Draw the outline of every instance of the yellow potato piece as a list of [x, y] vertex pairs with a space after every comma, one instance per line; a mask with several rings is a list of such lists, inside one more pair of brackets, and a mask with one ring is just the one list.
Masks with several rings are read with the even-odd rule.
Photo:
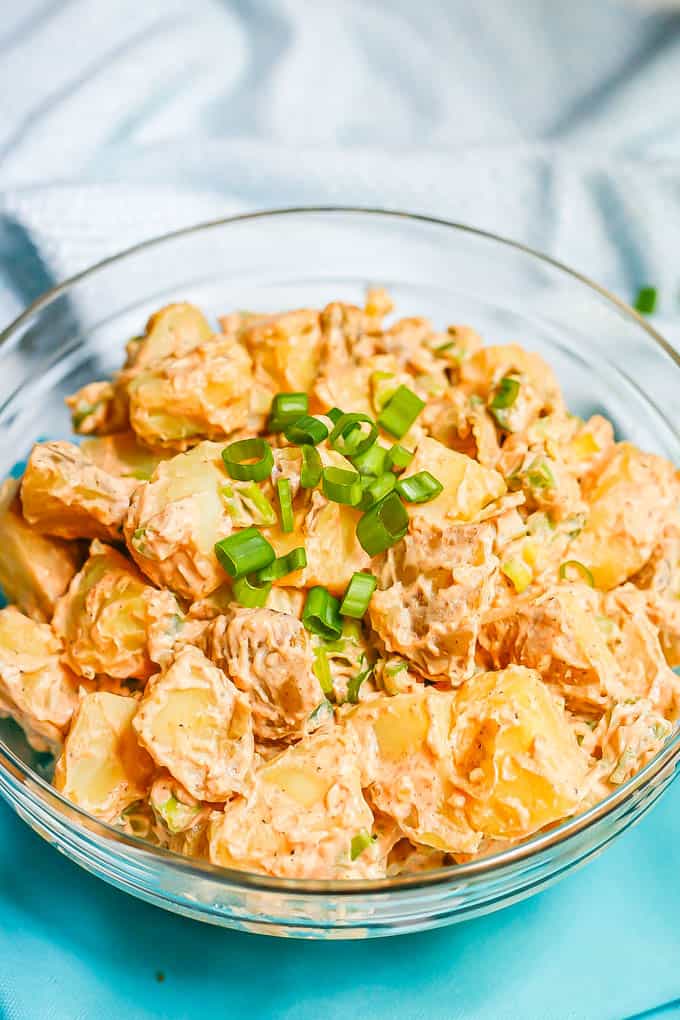
[[214, 335], [214, 331], [198, 308], [185, 302], [168, 305], [154, 313], [148, 320], [144, 335], [128, 345], [128, 367], [132, 366], [136, 369], [146, 368], [168, 357], [180, 357], [205, 343]]
[[135, 375], [128, 384], [131, 425], [138, 437], [149, 446], [182, 450], [202, 439], [217, 439], [226, 438], [248, 424], [252, 383], [251, 359], [245, 349], [238, 341], [217, 339], [213, 342], [195, 349], [181, 357], [168, 358]]
[[468, 798], [466, 812], [472, 827], [487, 836], [505, 838], [522, 838], [577, 811], [583, 797], [588, 758], [579, 746], [562, 707], [535, 671], [511, 665], [503, 671], [476, 675], [457, 692], [452, 740], [454, 764]]
[[[373, 815], [362, 794], [358, 760], [359, 747], [353, 733], [332, 730], [315, 734], [283, 752], [257, 771], [250, 796], [228, 802], [222, 814], [214, 816], [210, 829], [210, 858], [213, 863], [290, 878], [378, 877], [385, 873], [385, 865], [370, 837], [373, 827]], [[352, 860], [352, 839], [361, 832], [367, 833], [369, 845]]]
[[[64, 643], [64, 659], [76, 673], [90, 679], [101, 673], [117, 678], [147, 679], [155, 670], [148, 653], [148, 632], [150, 624], [149, 599], [161, 594], [146, 584], [134, 566], [115, 549], [96, 541], [92, 545], [89, 558], [71, 584], [67, 593], [59, 600], [52, 624]], [[175, 600], [170, 595], [168, 619], [178, 612]]]
[[317, 372], [321, 335], [318, 311], [302, 309], [280, 315], [263, 318], [259, 317], [251, 327], [244, 330], [243, 340], [253, 360], [255, 376], [259, 383], [264, 383], [272, 394], [282, 391], [300, 392], [309, 390]]
[[642, 568], [650, 557], [666, 525], [676, 520], [680, 501], [680, 492], [673, 466], [662, 457], [641, 452], [629, 442], [617, 444], [601, 472], [583, 488], [590, 510], [584, 529], [571, 546], [569, 556], [588, 567], [598, 588], [607, 590], [617, 587]]
[[93, 434], [104, 435], [121, 431], [128, 427], [128, 406], [127, 397], [123, 389], [114, 383], [107, 381], [96, 381], [86, 385], [74, 394], [64, 400], [70, 410], [73, 430], [80, 434]]
[[165, 587], [189, 599], [199, 599], [209, 594], [225, 582], [226, 577], [214, 554], [214, 543], [231, 533], [233, 524], [221, 492], [231, 482], [220, 456], [224, 445], [205, 441], [189, 451], [162, 462], [156, 467], [149, 482], [141, 485], [135, 491], [125, 523], [124, 532], [128, 549], [142, 571], [158, 586]]
[[96, 817], [108, 822], [117, 822], [125, 808], [147, 795], [154, 764], [138, 743], [131, 723], [138, 706], [136, 700], [105, 692], [96, 692], [85, 695], [81, 701], [62, 753], [56, 764], [54, 780], [56, 788], [74, 803]]
[[443, 528], [451, 523], [470, 521], [477, 516], [484, 507], [501, 497], [507, 490], [502, 476], [495, 470], [483, 467], [476, 461], [462, 453], [449, 449], [435, 439], [424, 437], [417, 446], [414, 457], [405, 474], [412, 475], [426, 470], [441, 482], [444, 490], [434, 499], [429, 502], [420, 504], [406, 504], [412, 524], [426, 522]]
[[77, 704], [77, 678], [59, 661], [60, 643], [49, 625], [36, 622], [19, 612], [13, 605], [0, 611], [0, 715], [10, 716], [22, 727], [30, 744], [38, 751], [57, 751], [60, 746]]
[[82, 560], [80, 546], [41, 534], [28, 525], [24, 519], [18, 497], [19, 482], [8, 478], [0, 487], [0, 587], [8, 601], [17, 605], [20, 610], [36, 620], [45, 622], [51, 619], [56, 601], [63, 594]]
[[168, 669], [152, 678], [140, 702], [134, 725], [140, 741], [158, 764], [165, 767], [195, 799], [219, 802], [247, 787], [253, 764], [254, 745], [251, 714], [248, 702], [227, 677], [196, 648], [190, 646], [180, 651]]
[[384, 814], [394, 819], [402, 833], [415, 843], [446, 852], [475, 853], [481, 838], [469, 823], [464, 811], [465, 798], [457, 792], [450, 754], [449, 738], [455, 694], [422, 687], [415, 691], [388, 697], [380, 695], [363, 702], [344, 716], [345, 725], [355, 732], [361, 745], [362, 785], [367, 788], [373, 805]]
[[84, 455], [76, 445], [63, 441], [54, 441], [35, 445], [28, 460], [20, 491], [24, 517], [37, 531], [67, 539], [80, 538], [120, 539], [123, 522], [136, 481], [112, 476], [99, 468]]
[[291, 533], [282, 533], [278, 527], [263, 530], [265, 535], [276, 551], [277, 556], [282, 556], [297, 546], [304, 545], [307, 558], [307, 567], [301, 571], [288, 575], [278, 583], [287, 587], [311, 587], [317, 585], [323, 586], [336, 595], [342, 594], [350, 581], [352, 574], [370, 568], [370, 559], [359, 543], [356, 534], [356, 528], [362, 513], [351, 507], [326, 500], [319, 491], [314, 491], [311, 506], [304, 516], [298, 515], [295, 530]]
[[114, 435], [87, 439], [80, 446], [81, 452], [101, 469], [109, 474], [139, 481], [147, 481], [151, 476], [157, 464], [173, 455], [169, 452], [153, 451], [139, 443], [133, 432], [122, 432]]

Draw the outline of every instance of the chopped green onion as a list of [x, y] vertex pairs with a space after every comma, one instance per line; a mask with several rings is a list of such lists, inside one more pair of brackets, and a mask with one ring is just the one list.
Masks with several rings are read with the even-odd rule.
[[234, 580], [232, 588], [233, 598], [239, 603], [249, 608], [260, 608], [265, 606], [272, 587], [271, 581], [263, 581], [258, 577], [254, 578], [245, 576]]
[[362, 453], [357, 455], [353, 455], [350, 459], [354, 467], [359, 471], [362, 476], [372, 476], [377, 477], [381, 475], [386, 469], [385, 465], [387, 456], [387, 450], [378, 443], [375, 443]]
[[531, 488], [546, 489], [555, 487], [555, 478], [547, 460], [538, 458], [529, 465], [526, 476], [527, 481]]
[[385, 671], [388, 675], [393, 676], [404, 670], [408, 669], [408, 663], [403, 660], [397, 660], [397, 661], [388, 663], [385, 668]]
[[399, 385], [398, 381], [395, 381], [395, 372], [375, 371], [370, 375], [370, 381], [372, 396], [372, 403], [376, 411], [379, 413], [383, 410], [386, 404], [396, 391]]
[[300, 485], [304, 488], [314, 488], [320, 480], [322, 475], [322, 462], [318, 452], [312, 445], [304, 445], [301, 447], [302, 463], [300, 479]]
[[407, 532], [409, 519], [407, 511], [396, 492], [391, 492], [379, 503], [373, 507], [362, 517], [357, 526], [356, 533], [361, 546], [370, 556], [374, 556], [385, 551], [403, 538]]
[[358, 505], [362, 497], [362, 491], [361, 478], [358, 472], [351, 471], [333, 466], [329, 466], [323, 469], [323, 478], [322, 487], [324, 495], [331, 501], [352, 506]]
[[409, 430], [424, 407], [426, 403], [406, 386], [400, 385], [385, 405], [378, 419], [378, 424], [385, 430], [400, 440]]
[[264, 582], [272, 582], [280, 579], [292, 573], [305, 568], [307, 564], [307, 557], [304, 547], [296, 547], [286, 554], [277, 558], [270, 564], [257, 573], [258, 580]]
[[520, 385], [518, 380], [510, 376], [506, 376], [501, 379], [493, 398], [490, 403], [490, 408], [494, 410], [507, 409], [513, 406], [517, 399], [519, 393]]
[[286, 428], [284, 432], [286, 439], [297, 445], [309, 445], [316, 446], [328, 437], [329, 431], [326, 425], [318, 418], [306, 415], [301, 417]]
[[294, 392], [292, 393], [279, 393], [273, 398], [267, 427], [270, 432], [282, 432], [290, 425], [308, 413], [309, 399], [307, 394], [302, 392]]
[[333, 705], [326, 697], [314, 710], [311, 714], [308, 719], [307, 727], [310, 732], [321, 726], [324, 722], [329, 721], [334, 717]]
[[399, 444], [394, 444], [387, 453], [385, 465], [386, 470], [391, 470], [398, 473], [408, 467], [415, 454]]
[[396, 484], [397, 491], [403, 500], [412, 503], [423, 503], [431, 501], [443, 491], [443, 484], [429, 472], [425, 470], [400, 479]]
[[653, 314], [656, 308], [658, 295], [656, 287], [645, 286], [639, 290], [633, 307], [641, 314], [645, 315], [649, 315]]
[[351, 578], [340, 606], [340, 615], [360, 620], [366, 613], [372, 595], [377, 585], [377, 580], [375, 576], [367, 572], [355, 572]]
[[[356, 704], [359, 700], [359, 693], [361, 685], [373, 671], [373, 667], [370, 665], [350, 679], [347, 685], [346, 700], [350, 703]], [[365, 657], [362, 655], [361, 659], [365, 661]]]
[[594, 578], [592, 573], [582, 562], [575, 560], [570, 560], [561, 564], [559, 568], [559, 579], [571, 581], [581, 580], [591, 587], [595, 586]]
[[363, 829], [352, 838], [350, 852], [351, 860], [354, 861], [363, 853], [363, 851], [373, 843], [376, 837], [373, 837], [367, 830]]
[[229, 474], [232, 478], [242, 481], [261, 481], [268, 477], [271, 473], [274, 463], [271, 447], [262, 438], [252, 438], [233, 442], [222, 451], [222, 458]]
[[336, 406], [326, 412], [326, 416], [332, 421], [334, 425], [337, 424], [338, 420], [343, 416], [344, 412]]
[[376, 478], [367, 477], [362, 480], [362, 486], [363, 490], [361, 500], [359, 504], [360, 509], [367, 511], [374, 505], [379, 502], [391, 491], [395, 488], [396, 482], [396, 478], [393, 472], [389, 471]]
[[214, 548], [217, 558], [221, 565], [232, 578], [237, 579], [268, 566], [275, 560], [275, 551], [270, 544], [255, 527], [250, 527], [244, 530], [236, 532], [217, 542]]
[[270, 526], [276, 523], [277, 518], [273, 507], [256, 482], [250, 482], [246, 483], [234, 481], [221, 487], [220, 492], [224, 502], [227, 512], [237, 526], [244, 527], [254, 524], [261, 526]]
[[[369, 416], [361, 413], [343, 414], [335, 424], [329, 439], [331, 447], [337, 452], [347, 457], [359, 455], [367, 451], [375, 443], [378, 433], [377, 425]], [[363, 424], [369, 426], [367, 431], [362, 428]]]
[[319, 682], [322, 692], [327, 696], [333, 694], [333, 684], [329, 661], [326, 649], [321, 646], [316, 649], [314, 653], [314, 661], [312, 666], [312, 670]]
[[285, 533], [291, 533], [294, 529], [294, 519], [290, 480], [285, 477], [277, 479], [277, 493], [279, 501], [281, 530]]
[[509, 560], [501, 564], [501, 571], [510, 580], [514, 587], [516, 592], [520, 594], [530, 585], [533, 579], [533, 573], [531, 569], [525, 561], [518, 557], [514, 557]]
[[324, 588], [319, 586], [314, 586], [308, 592], [302, 615], [302, 622], [307, 630], [327, 640], [336, 640], [342, 635], [342, 621], [339, 611], [339, 601]]
[[433, 350], [436, 353], [442, 353], [447, 351], [451, 349], [455, 344], [455, 340], [451, 340], [443, 343], [439, 345], [434, 347]]

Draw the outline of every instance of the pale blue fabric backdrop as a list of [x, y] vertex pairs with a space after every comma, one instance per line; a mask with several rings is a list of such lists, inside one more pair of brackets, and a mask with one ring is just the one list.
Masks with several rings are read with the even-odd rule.
[[[243, 209], [320, 202], [391, 206], [447, 216], [517, 238], [567, 261], [629, 298], [648, 281], [660, 287], [659, 325], [680, 343], [680, 12], [647, 3], [540, 0], [393, 0], [234, 0], [6, 0], [0, 13], [0, 326], [55, 281], [138, 239], [178, 226]], [[668, 1003], [658, 1015], [680, 1015], [680, 910], [680, 787], [647, 820], [588, 868], [523, 905], [461, 927], [377, 943], [316, 945], [278, 942], [223, 932], [161, 913], [111, 890], [54, 853], [0, 804], [0, 1016], [9, 1020], [81, 1020], [85, 1018], [354, 1018], [402, 1020], [621, 1018]]]

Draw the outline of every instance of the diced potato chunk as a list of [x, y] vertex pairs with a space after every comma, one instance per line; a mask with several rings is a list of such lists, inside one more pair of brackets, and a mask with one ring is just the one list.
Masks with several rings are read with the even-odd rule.
[[278, 528], [266, 529], [265, 534], [279, 557], [297, 546], [304, 545], [307, 558], [306, 569], [284, 577], [280, 583], [287, 586], [302, 587], [323, 586], [337, 596], [343, 593], [353, 573], [367, 569], [370, 565], [370, 559], [359, 543], [356, 534], [356, 527], [361, 515], [355, 508], [329, 501], [318, 491], [314, 491], [309, 509], [292, 533], [282, 533]]
[[363, 702], [345, 716], [348, 727], [356, 733], [361, 746], [362, 782], [376, 808], [396, 821], [403, 833], [414, 842], [445, 852], [474, 853], [481, 837], [470, 826], [463, 809], [466, 799], [456, 792], [449, 743], [455, 694], [422, 687], [416, 691], [387, 698], [380, 696]]
[[140, 704], [133, 724], [140, 740], [158, 764], [165, 767], [195, 799], [219, 802], [246, 788], [252, 770], [254, 749], [251, 712], [247, 701], [220, 669], [210, 662], [197, 648], [187, 647], [180, 652], [166, 671], [151, 678]]
[[97, 467], [73, 444], [63, 441], [54, 441], [35, 445], [29, 458], [21, 486], [21, 499], [25, 520], [39, 531], [67, 539], [80, 538], [119, 539], [123, 522], [136, 482], [111, 475]]
[[160, 463], [154, 471], [150, 481], [137, 487], [125, 523], [125, 538], [131, 554], [143, 572], [160, 587], [167, 587], [186, 598], [197, 599], [209, 594], [225, 582], [225, 575], [214, 554], [214, 543], [231, 533], [233, 524], [221, 491], [231, 482], [220, 456], [224, 445], [205, 441], [187, 452]]
[[247, 693], [252, 710], [255, 736], [261, 740], [277, 740], [302, 736], [310, 716], [325, 698], [314, 672], [310, 637], [297, 618], [287, 613], [274, 611], [268, 608], [235, 610], [229, 617], [220, 616], [209, 627], [204, 636], [203, 645], [208, 656], [229, 675], [239, 689]]
[[146, 796], [153, 771], [153, 763], [147, 754], [138, 744], [132, 725], [132, 720], [137, 709], [137, 701], [106, 692], [96, 692], [85, 695], [81, 701], [62, 753], [56, 764], [54, 780], [56, 788], [74, 803], [96, 817], [108, 822], [118, 822], [123, 811], [132, 803]]
[[[162, 594], [146, 584], [132, 563], [114, 549], [95, 540], [92, 545], [88, 559], [79, 573], [72, 581], [67, 594], [60, 599], [54, 615], [53, 626], [64, 642], [64, 659], [76, 673], [91, 679], [101, 672], [116, 678], [147, 679], [154, 671], [147, 646], [150, 621], [149, 600]], [[172, 595], [166, 593], [168, 622], [177, 612], [177, 605]]]
[[81, 434], [93, 434], [104, 435], [118, 432], [128, 427], [128, 406], [127, 397], [123, 389], [110, 381], [98, 381], [87, 384], [74, 394], [66, 398], [65, 402], [71, 412], [72, 425], [74, 432]]
[[35, 622], [12, 606], [0, 610], [0, 714], [12, 717], [22, 727], [30, 744], [38, 751], [58, 751], [77, 704], [77, 683], [72, 673], [59, 662], [60, 643], [49, 625]]
[[110, 436], [87, 439], [80, 446], [81, 451], [101, 469], [111, 475], [134, 479], [138, 481], [148, 481], [159, 462], [169, 458], [172, 454], [152, 450], [140, 444], [133, 432], [122, 432]]
[[181, 357], [205, 343], [214, 335], [214, 331], [198, 308], [187, 302], [170, 304], [154, 313], [148, 320], [144, 335], [128, 345], [128, 367], [133, 366], [136, 370], [146, 368], [168, 357]]
[[47, 621], [51, 619], [55, 603], [67, 588], [82, 559], [80, 548], [76, 545], [41, 534], [30, 527], [23, 518], [20, 502], [18, 498], [19, 482], [8, 478], [0, 487], [0, 587], [8, 601], [15, 604], [23, 612], [37, 621]]
[[589, 567], [598, 588], [607, 590], [618, 586], [642, 568], [651, 555], [667, 524], [676, 519], [680, 505], [680, 491], [672, 464], [659, 456], [641, 452], [630, 443], [624, 442], [616, 445], [602, 471], [584, 484], [584, 495], [591, 508], [584, 529], [571, 546], [570, 557]]
[[[372, 843], [373, 815], [362, 794], [358, 761], [359, 747], [353, 734], [333, 730], [314, 734], [280, 754], [257, 771], [253, 790], [247, 798], [239, 798], [228, 803], [223, 813], [214, 817], [210, 833], [210, 859], [217, 864], [291, 878], [379, 877], [384, 871], [384, 863], [377, 859], [377, 849]], [[354, 845], [354, 860], [351, 840], [362, 832], [366, 832], [366, 848], [357, 855], [358, 844]]]
[[501, 672], [480, 674], [468, 681], [457, 693], [453, 737], [453, 760], [467, 799], [466, 812], [472, 827], [487, 836], [506, 838], [522, 838], [576, 811], [583, 797], [588, 758], [579, 746], [562, 707], [536, 672], [519, 666], [511, 666]]
[[232, 339], [212, 342], [193, 350], [181, 357], [168, 358], [134, 375], [127, 387], [130, 403], [130, 422], [138, 437], [149, 446], [182, 450], [202, 439], [220, 439], [230, 435], [248, 424], [252, 383], [251, 360], [245, 349], [239, 342]]
[[316, 375], [321, 337], [318, 311], [302, 309], [268, 318], [259, 317], [254, 324], [243, 332], [243, 340], [253, 360], [256, 380], [271, 390], [272, 394], [281, 391], [308, 391]]
[[406, 474], [411, 475], [426, 470], [443, 484], [443, 491], [434, 499], [426, 503], [407, 505], [411, 523], [427, 522], [443, 528], [451, 523], [469, 521], [476, 517], [484, 507], [501, 497], [507, 489], [502, 476], [494, 470], [482, 467], [479, 463], [462, 453], [449, 449], [435, 439], [424, 437], [419, 443]]

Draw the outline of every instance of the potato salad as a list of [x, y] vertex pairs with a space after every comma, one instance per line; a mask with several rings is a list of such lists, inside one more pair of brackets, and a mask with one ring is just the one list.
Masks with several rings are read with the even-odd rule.
[[375, 287], [360, 307], [342, 303], [270, 315], [238, 310], [212, 323], [189, 302], [164, 306], [127, 345], [127, 360], [114, 379], [90, 382], [68, 399], [75, 441], [39, 441], [30, 452], [22, 479], [6, 481], [0, 491], [0, 582], [8, 604], [0, 613], [0, 713], [15, 719], [34, 748], [53, 754], [55, 787], [88, 814], [165, 848], [227, 867], [286, 878], [369, 879], [446, 866], [502, 850], [583, 811], [629, 779], [657, 753], [675, 728], [680, 698], [680, 483], [673, 464], [616, 438], [609, 420], [570, 414], [550, 366], [515, 343], [489, 346], [466, 324], [437, 330], [427, 318], [394, 318], [389, 294]]

